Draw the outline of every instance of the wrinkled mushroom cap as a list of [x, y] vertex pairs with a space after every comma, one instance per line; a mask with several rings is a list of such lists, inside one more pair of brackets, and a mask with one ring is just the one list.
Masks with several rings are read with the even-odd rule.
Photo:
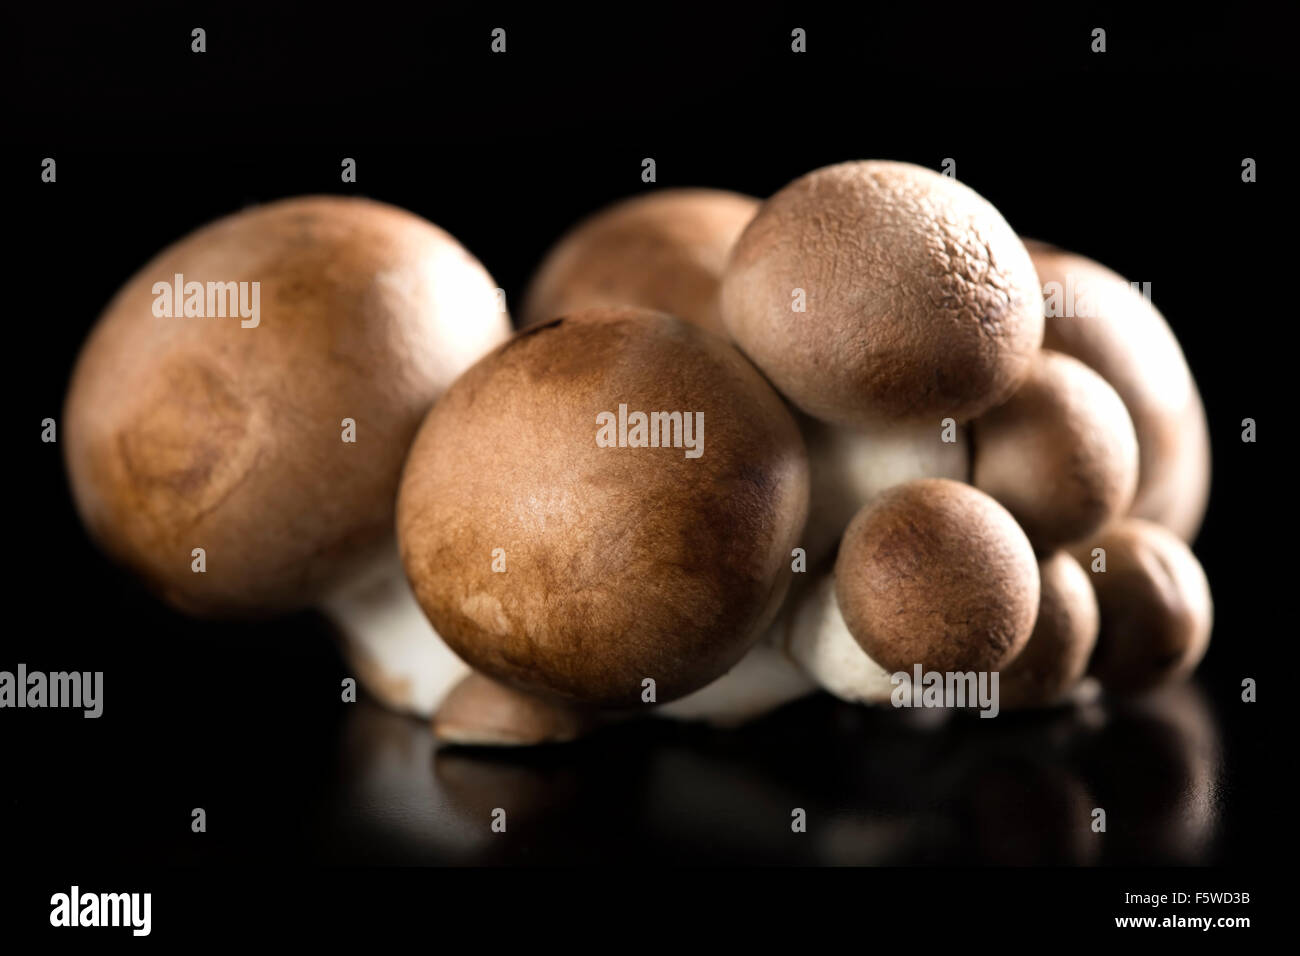
[[759, 207], [758, 199], [731, 192], [711, 189], [669, 189], [625, 200], [594, 213], [563, 236], [548, 254], [530, 283], [521, 314], [524, 327], [590, 308], [628, 306], [667, 312], [725, 337], [717, 293], [730, 250]]
[[917, 663], [927, 672], [992, 671], [1011, 660], [1028, 641], [1039, 605], [1038, 567], [1031, 545], [1010, 514], [992, 498], [968, 485], [945, 479], [922, 479], [899, 485], [883, 493], [856, 516], [845, 533], [835, 567], [836, 595], [846, 626], [871, 659], [887, 672], [910, 672]]
[[[475, 668], [504, 683], [577, 701], [610, 705], [640, 704], [644, 679], [654, 679], [659, 703], [700, 688], [729, 669], [758, 638], [789, 584], [790, 554], [807, 514], [808, 462], [797, 427], [782, 403], [753, 367], [725, 341], [671, 316], [632, 308], [586, 311], [525, 330], [475, 365], [451, 387], [423, 424], [408, 458], [398, 502], [398, 529], [403, 561], [418, 600], [446, 643]], [[601, 447], [600, 415], [617, 415], [621, 404], [632, 411], [704, 414], [703, 453], [690, 459], [684, 447]]]
[[[1042, 341], [1043, 316], [1038, 279], [1024, 246], [994, 207], [969, 188], [925, 168], [897, 162], [866, 161], [827, 166], [797, 179], [766, 201], [737, 243], [722, 283], [722, 313], [731, 336], [784, 394], [809, 415], [840, 424], [937, 419], [948, 415], [963, 423], [1007, 398], [1022, 380]], [[806, 311], [794, 311], [796, 289], [804, 292]]]
[[[391, 536], [394, 497], [405, 451], [428, 407], [459, 372], [508, 333], [508, 318], [496, 308], [495, 284], [477, 261], [448, 234], [404, 210], [361, 199], [316, 197], [285, 200], [242, 211], [201, 228], [158, 254], [117, 293], [88, 338], [74, 370], [64, 412], [65, 455], [76, 508], [93, 536], [106, 550], [140, 574], [171, 603], [186, 611], [208, 614], [266, 614], [314, 603], [349, 575]], [[185, 317], [179, 302], [175, 318], [154, 316], [155, 283], [172, 284], [177, 273], [188, 283], [258, 283], [260, 320], [248, 328], [236, 317]], [[344, 418], [356, 421], [356, 444], [342, 442]], [[206, 573], [191, 571], [194, 548], [205, 549]]]

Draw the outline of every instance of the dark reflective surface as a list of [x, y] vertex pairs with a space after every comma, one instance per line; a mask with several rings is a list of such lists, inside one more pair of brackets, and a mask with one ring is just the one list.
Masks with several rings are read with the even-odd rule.
[[[471, 750], [436, 746], [426, 727], [363, 702], [350, 709], [340, 730], [339, 773], [316, 823], [331, 834], [325, 859], [369, 862], [548, 863], [638, 859], [750, 863], [871, 864], [978, 862], [1005, 864], [1184, 864], [1216, 861], [1223, 797], [1224, 753], [1213, 710], [1196, 685], [1180, 685], [1128, 704], [1101, 703], [1044, 714], [1005, 715], [989, 721], [963, 715], [939, 722], [908, 713], [851, 708], [821, 696], [801, 702], [744, 729], [725, 732], [652, 720], [611, 728], [580, 744], [524, 751]], [[807, 833], [791, 832], [793, 809], [807, 811]], [[1094, 807], [1106, 811], [1106, 833], [1092, 831]], [[491, 821], [495, 809], [505, 810], [506, 832], [492, 832]]]

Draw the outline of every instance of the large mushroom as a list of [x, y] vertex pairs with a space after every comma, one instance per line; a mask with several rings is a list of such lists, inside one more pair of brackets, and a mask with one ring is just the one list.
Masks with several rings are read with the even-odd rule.
[[341, 625], [360, 676], [390, 706], [423, 711], [463, 669], [420, 616], [398, 572], [393, 531], [395, 493], [407, 447], [430, 406], [462, 370], [510, 333], [493, 279], [449, 234], [409, 212], [364, 199], [313, 197], [274, 202], [225, 217], [181, 239], [150, 260], [113, 298], [87, 340], [74, 370], [64, 409], [66, 466], [76, 507], [92, 537], [174, 607], [203, 616], [265, 616], [323, 604]]
[[573, 701], [610, 706], [665, 702], [702, 687], [735, 665], [773, 617], [789, 582], [791, 554], [807, 514], [807, 458], [795, 422], [759, 373], [725, 341], [669, 315], [634, 309], [589, 310], [532, 327], [483, 358], [450, 388], [422, 425], [406, 464], [398, 501], [398, 528], [403, 560], [418, 600], [438, 631], [456, 652], [483, 674], [523, 690]]

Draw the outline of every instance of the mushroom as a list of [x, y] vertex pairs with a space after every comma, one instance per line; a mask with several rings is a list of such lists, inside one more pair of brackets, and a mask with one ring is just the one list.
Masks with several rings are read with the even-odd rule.
[[950, 416], [963, 423], [1007, 399], [1024, 378], [1042, 342], [1043, 318], [1038, 279], [1024, 246], [994, 207], [968, 187], [924, 168], [897, 162], [867, 161], [827, 166], [795, 180], [766, 201], [736, 244], [721, 285], [722, 316], [732, 337], [786, 397], [809, 415], [838, 424], [937, 420]]
[[823, 574], [791, 604], [780, 635], [786, 651], [818, 686], [840, 699], [851, 703], [888, 704], [897, 685], [891, 679], [892, 673], [872, 659], [849, 631], [838, 604], [834, 574]]
[[[1078, 559], [1089, 569], [1100, 612], [1100, 631], [1089, 669], [1109, 692], [1137, 692], [1186, 676], [1194, 670], [1208, 648], [1213, 618], [1212, 598], [1203, 569], [1186, 544], [1174, 532], [1152, 522], [1130, 518], [1116, 522], [1085, 548], [1077, 550]], [[1104, 552], [1104, 571], [1100, 570], [1102, 557], [1097, 550]]]
[[855, 428], [825, 423], [798, 414], [810, 461], [811, 490], [809, 518], [801, 542], [805, 549], [810, 569], [818, 567], [826, 557], [832, 557], [847, 525], [854, 515], [884, 490], [912, 479], [932, 477], [967, 481], [970, 477], [970, 454], [966, 428], [952, 428], [953, 441], [945, 441], [943, 423], [877, 425]]
[[732, 192], [708, 189], [668, 189], [625, 200], [598, 211], [568, 232], [549, 252], [533, 278], [522, 307], [524, 327], [589, 308], [631, 306], [666, 312], [726, 337], [716, 296], [732, 245], [758, 209], [758, 200]]
[[433, 720], [435, 738], [446, 743], [465, 746], [529, 746], [573, 741], [595, 729], [604, 720], [601, 712], [527, 693], [499, 683], [481, 674], [471, 672], [445, 696]]
[[673, 316], [636, 309], [591, 310], [530, 327], [477, 363], [450, 388], [425, 420], [408, 456], [398, 497], [398, 531], [404, 565], [422, 608], [451, 648], [478, 671], [519, 689], [580, 703], [639, 707], [651, 686], [659, 703], [689, 694], [729, 670], [758, 639], [778, 608], [791, 577], [790, 556], [807, 515], [808, 462], [796, 423], [758, 372], [727, 342]]
[[395, 494], [406, 449], [427, 409], [460, 371], [509, 334], [509, 318], [498, 308], [495, 282], [449, 234], [407, 211], [363, 199], [306, 196], [247, 209], [205, 226], [162, 251], [119, 290], [89, 336], [74, 368], [64, 410], [66, 463], [74, 503], [92, 538], [172, 605], [190, 615], [232, 617], [273, 615], [322, 604], [344, 628], [361, 676], [388, 705], [425, 708], [438, 680], [423, 669], [431, 658], [452, 662], [418, 612], [400, 576], [393, 531]]
[[1098, 604], [1088, 574], [1075, 559], [1065, 552], [1058, 552], [1039, 562], [1040, 601], [1033, 631], [1023, 650], [1001, 671], [999, 685], [1000, 706], [1009, 709], [1045, 707], [1061, 703], [1071, 695], [1087, 671], [1089, 659], [1096, 642], [1099, 624]]
[[1008, 401], [979, 418], [973, 425], [973, 484], [996, 499], [1008, 509], [1041, 554], [1095, 534], [1111, 520], [1126, 513], [1131, 504], [1138, 477], [1138, 447], [1131, 420], [1120, 397], [1106, 381], [1079, 360], [1044, 349], [1023, 384]]
[[1180, 346], [1165, 319], [1146, 298], [1121, 277], [1093, 261], [1036, 241], [1027, 243], [1044, 290], [1046, 310], [1045, 347], [1071, 355], [1090, 366], [1112, 385], [1128, 409], [1136, 434], [1140, 458], [1137, 489], [1129, 514], [1163, 524], [1187, 541], [1193, 540], [1204, 516], [1210, 485], [1210, 445], [1204, 407]]
[[837, 601], [848, 630], [871, 658], [889, 672], [912, 672], [917, 664], [925, 672], [995, 671], [1012, 659], [1028, 641], [1038, 609], [1040, 586], [1037, 564], [1030, 543], [1010, 514], [991, 497], [965, 484], [945, 479], [919, 479], [887, 490], [853, 519], [842, 541], [835, 567]]

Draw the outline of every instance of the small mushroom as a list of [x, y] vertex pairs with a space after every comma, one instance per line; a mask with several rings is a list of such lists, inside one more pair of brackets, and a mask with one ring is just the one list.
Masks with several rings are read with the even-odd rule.
[[1007, 399], [1023, 379], [1043, 340], [1043, 314], [1039, 283], [1027, 251], [996, 209], [967, 186], [922, 167], [896, 162], [866, 161], [827, 166], [797, 179], [766, 201], [736, 243], [721, 286], [722, 315], [731, 336], [787, 398], [809, 415], [838, 424], [929, 422], [950, 416], [963, 423]]
[[1075, 558], [1064, 552], [1057, 552], [1039, 563], [1040, 601], [1034, 628], [1025, 647], [1000, 673], [999, 688], [1000, 705], [1007, 709], [1033, 708], [1053, 706], [1069, 698], [1085, 674], [1097, 638], [1099, 619], [1097, 600], [1087, 573]]
[[1213, 603], [1203, 568], [1186, 544], [1170, 530], [1151, 522], [1131, 518], [1118, 521], [1076, 555], [1090, 572], [1100, 611], [1100, 631], [1089, 669], [1109, 692], [1137, 692], [1184, 677], [1193, 671], [1208, 647], [1213, 619]]
[[920, 479], [886, 490], [853, 519], [842, 541], [835, 567], [837, 601], [848, 630], [871, 658], [889, 672], [912, 672], [916, 664], [925, 672], [995, 671], [1012, 659], [1028, 641], [1038, 609], [1040, 590], [1037, 562], [1028, 539], [1008, 511], [989, 496], [968, 485], [945, 479]]
[[439, 741], [462, 746], [531, 746], [574, 741], [600, 726], [605, 718], [599, 711], [528, 693], [500, 683], [478, 673], [470, 673], [455, 686], [442, 701], [433, 720], [433, 733]]
[[1064, 354], [1043, 350], [1023, 384], [1008, 401], [979, 418], [973, 425], [973, 484], [1008, 508], [1041, 555], [1094, 534], [1111, 520], [1126, 513], [1131, 504], [1138, 477], [1138, 446], [1131, 421], [1121, 398], [1105, 380], [1081, 362]]
[[[362, 677], [388, 705], [417, 710], [431, 707], [439, 678], [425, 669], [432, 658], [464, 673], [418, 614], [395, 557], [394, 500], [406, 450], [427, 410], [460, 371], [509, 334], [509, 319], [497, 306], [496, 285], [482, 266], [446, 232], [405, 210], [360, 198], [307, 197], [257, 206], [214, 222], [163, 250], [122, 287], [93, 328], [73, 372], [64, 410], [66, 463], [75, 506], [92, 537], [174, 607], [190, 614], [221, 617], [266, 616], [323, 604], [342, 626]], [[183, 295], [168, 308], [161, 297], [179, 286]]]
[[1186, 541], [1193, 540], [1203, 518], [1210, 488], [1210, 443], [1203, 404], [1179, 344], [1165, 319], [1147, 298], [1117, 274], [1088, 259], [1039, 242], [1027, 242], [1045, 294], [1046, 324], [1044, 346], [1082, 360], [1109, 382], [1126, 405], [1136, 433], [1140, 459], [1137, 488], [1129, 514], [1167, 526]]
[[524, 330], [476, 364], [450, 388], [426, 419], [408, 457], [398, 499], [398, 529], [404, 565], [421, 606], [452, 649], [476, 669], [511, 686], [576, 702], [610, 706], [639, 706], [651, 680], [659, 703], [686, 695], [724, 674], [757, 641], [779, 606], [791, 578], [790, 556], [807, 515], [807, 457], [796, 425], [781, 401], [752, 366], [724, 340], [672, 316], [638, 309], [589, 310]]
[[726, 337], [718, 302], [718, 288], [733, 244], [758, 209], [759, 200], [732, 192], [708, 189], [666, 189], [619, 202], [595, 213], [565, 234], [546, 256], [531, 282], [522, 307], [523, 327], [590, 308], [629, 306], [666, 312]]
[[840, 699], [851, 703], [888, 704], [897, 685], [890, 679], [893, 673], [874, 661], [849, 631], [838, 605], [834, 574], [825, 574], [820, 577], [791, 604], [779, 634], [786, 651], [818, 686]]
[[826, 558], [832, 558], [845, 530], [854, 515], [886, 489], [913, 479], [932, 477], [967, 481], [970, 477], [970, 449], [965, 427], [952, 428], [953, 441], [945, 441], [943, 423], [875, 425], [856, 428], [825, 423], [807, 416], [797, 415], [809, 454], [811, 485], [809, 517], [801, 542], [807, 554], [809, 569], [817, 569]]

